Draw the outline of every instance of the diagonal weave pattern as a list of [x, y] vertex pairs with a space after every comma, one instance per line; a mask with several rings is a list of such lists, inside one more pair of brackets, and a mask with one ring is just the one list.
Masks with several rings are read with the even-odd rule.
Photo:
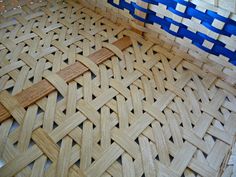
[[124, 27], [119, 27], [111, 23], [107, 20], [80, 5], [73, 3], [73, 1], [68, 1], [68, 4], [62, 3], [53, 4], [49, 3], [41, 7], [41, 6], [31, 9], [27, 6], [23, 6], [21, 10], [17, 10], [12, 13], [5, 13], [0, 20], [0, 59], [0, 90], [7, 89], [14, 95], [33, 84], [42, 80], [43, 75], [49, 72], [57, 72], [67, 66], [72, 64], [76, 61], [75, 54], [86, 56], [101, 48], [102, 41], [112, 43], [118, 38], [116, 36]]
[[[33, 19], [23, 16], [17, 17], [13, 24], [2, 25], [6, 38], [2, 37], [2, 68], [0, 69], [2, 90], [9, 90], [1, 92], [0, 101], [12, 116], [0, 124], [0, 160], [5, 164], [0, 169], [0, 176], [46, 176], [50, 177], [79, 176], [112, 176], [116, 177], [149, 176], [196, 176], [213, 177], [221, 174], [234, 141], [236, 130], [236, 89], [221, 80], [212, 74], [202, 71], [200, 63], [193, 64], [185, 59], [168, 52], [162, 47], [111, 23], [102, 17], [91, 12], [79, 5], [70, 2], [65, 4], [50, 4], [45, 7], [43, 12], [37, 12], [30, 14]], [[67, 84], [56, 72], [80, 58], [80, 54], [87, 56], [103, 46], [117, 54], [98, 66], [90, 62], [86, 63], [91, 70]], [[15, 94], [37, 82], [43, 78], [47, 79], [57, 90], [24, 109], [15, 98]], [[111, 43], [124, 35], [129, 36], [133, 44], [122, 52]], [[38, 23], [47, 24], [43, 31], [36, 27]], [[228, 175], [232, 175], [232, 168], [225, 168]], [[29, 34], [24, 38], [24, 32], [30, 26]], [[46, 23], [54, 20], [53, 27]], [[77, 23], [74, 34], [72, 25]], [[10, 30], [15, 31], [16, 36], [11, 35]], [[26, 20], [32, 25], [27, 25]], [[38, 18], [36, 14], [41, 14]], [[19, 46], [23, 46], [21, 51]]]
[[[210, 67], [217, 71], [217, 75], [224, 78], [230, 83], [235, 84], [236, 68], [233, 64], [235, 61], [235, 47], [236, 42], [234, 32], [235, 34], [235, 14], [229, 9], [225, 10], [220, 7], [227, 7], [232, 8], [236, 7], [236, 0], [230, 0], [224, 1], [217, 0], [213, 1], [195, 0], [146, 0], [82, 0], [76, 0], [82, 3], [87, 7], [107, 17], [114, 22], [127, 25], [144, 32], [144, 36], [148, 38], [148, 40], [160, 41], [174, 48], [178, 48], [178, 53], [182, 50], [188, 53], [195, 58], [202, 60], [207, 68]], [[230, 61], [225, 55], [231, 58]], [[145, 23], [140, 21], [145, 19]]]

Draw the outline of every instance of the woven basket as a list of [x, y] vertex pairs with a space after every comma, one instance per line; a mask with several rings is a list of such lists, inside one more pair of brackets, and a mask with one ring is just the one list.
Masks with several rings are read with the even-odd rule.
[[90, 8], [104, 15], [114, 21], [120, 23], [136, 28], [144, 32], [144, 35], [153, 41], [162, 41], [189, 53], [197, 59], [202, 61], [206, 64], [206, 68], [232, 83], [235, 83], [236, 77], [236, 67], [234, 66], [236, 63], [236, 17], [235, 13], [236, 5], [236, 0], [222, 1], [207, 1], [199, 0], [189, 1], [171, 0], [163, 1], [159, 0], [146, 2], [141, 0], [106, 0], [98, 1], [94, 0], [86, 1], [81, 1]]
[[[232, 82], [233, 78], [221, 71], [223, 66], [199, 57], [195, 58], [188, 54], [192, 52], [168, 40], [162, 33], [158, 35], [142, 23], [134, 20], [132, 26], [147, 32], [145, 36], [137, 29], [126, 29], [131, 26], [116, 24], [107, 19], [107, 11], [100, 9], [106, 16], [96, 13], [99, 8], [91, 10], [73, 0], [65, 1], [47, 1], [36, 3], [27, 3], [16, 9], [5, 12], [0, 15], [0, 177], [79, 177], [198, 177], [232, 177], [236, 175], [235, 169], [236, 145], [236, 87], [226, 82], [222, 78]], [[118, 17], [110, 16], [117, 20], [121, 18], [123, 23], [126, 18], [118, 12], [128, 13], [114, 8]], [[100, 5], [105, 8], [104, 1]]]

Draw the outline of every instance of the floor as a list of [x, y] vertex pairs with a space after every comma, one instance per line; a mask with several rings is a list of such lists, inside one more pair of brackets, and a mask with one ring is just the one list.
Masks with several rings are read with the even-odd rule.
[[[4, 92], [0, 96], [0, 101], [12, 116], [0, 123], [0, 177], [11, 176], [49, 177], [80, 176], [115, 176], [123, 176], [127, 177], [138, 176], [205, 177], [221, 176], [228, 177], [236, 175], [235, 159], [236, 111], [236, 88], [228, 84], [214, 75], [203, 70], [199, 61], [193, 62], [169, 52], [165, 47], [145, 40], [140, 36], [119, 25], [114, 24], [105, 18], [70, 0], [65, 3], [52, 3], [24, 7], [0, 16], [0, 90]], [[107, 47], [116, 55], [99, 65], [88, 63], [91, 67], [89, 71], [67, 83], [55, 74], [78, 61], [81, 56], [88, 57], [93, 53]], [[27, 88], [31, 87], [45, 78], [57, 89], [29, 106], [20, 106], [15, 97]], [[117, 46], [110, 44], [127, 35], [131, 41], [131, 45], [122, 51]]]

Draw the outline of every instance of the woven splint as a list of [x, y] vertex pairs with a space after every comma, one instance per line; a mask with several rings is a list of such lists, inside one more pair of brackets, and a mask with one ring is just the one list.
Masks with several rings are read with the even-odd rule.
[[220, 73], [221, 77], [234, 84], [236, 84], [236, 6], [236, 0], [76, 0], [81, 2], [89, 8], [105, 16], [114, 22], [124, 24], [130, 26], [143, 32], [143, 34], [148, 40], [163, 41], [178, 49], [177, 53], [181, 50], [202, 61], [208, 70], [215, 73]]
[[0, 177], [22, 176], [39, 177], [74, 177], [81, 176], [96, 177], [100, 176], [105, 177], [139, 177], [143, 176], [150, 177], [158, 176], [175, 177], [192, 177], [196, 176], [211, 177], [221, 176], [228, 177], [236, 175], [235, 170], [234, 148], [236, 128], [236, 88], [212, 73], [205, 71], [202, 62], [181, 51], [175, 50], [166, 44], [146, 40], [140, 35], [119, 25], [115, 24], [72, 0], [62, 3], [51, 2], [32, 6], [26, 5], [16, 11], [6, 13], [1, 17], [0, 32], [0, 91]]

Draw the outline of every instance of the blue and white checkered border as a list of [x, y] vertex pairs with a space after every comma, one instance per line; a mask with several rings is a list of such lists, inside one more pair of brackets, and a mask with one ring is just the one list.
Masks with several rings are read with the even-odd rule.
[[[229, 58], [229, 62], [236, 65], [236, 50], [233, 51], [225, 47], [226, 44], [203, 33], [198, 31], [194, 32], [190, 31], [186, 25], [182, 23], [176, 21], [171, 18], [167, 17], [162, 18], [157, 16], [155, 12], [149, 9], [145, 9], [141, 7], [134, 2], [129, 3], [124, 0], [120, 0], [118, 5], [112, 0], [108, 0], [108, 4], [109, 3], [115, 7], [120, 9], [124, 9], [128, 10], [131, 15], [135, 18], [141, 21], [149, 24], [153, 24], [155, 23], [160, 25], [162, 29], [175, 36], [181, 38], [187, 38], [191, 40], [194, 45], [211, 54], [217, 55], [217, 56], [221, 55]], [[229, 37], [233, 35], [236, 36], [236, 21], [225, 17], [211, 10], [207, 10], [203, 12], [197, 9], [196, 5], [191, 2], [189, 2], [182, 0], [143, 0], [143, 1], [153, 5], [157, 5], [161, 4], [166, 6], [168, 11], [178, 16], [183, 18], [190, 19], [194, 18], [199, 20], [203, 26], [217, 34], [222, 35]], [[147, 14], [145, 19], [140, 17], [135, 14], [135, 8]], [[215, 21], [220, 24], [220, 28], [215, 25]], [[210, 44], [211, 47], [205, 46], [206, 43]], [[173, 30], [173, 26], [174, 26], [176, 30]], [[179, 10], [180, 8], [181, 5], [181, 10]]]

